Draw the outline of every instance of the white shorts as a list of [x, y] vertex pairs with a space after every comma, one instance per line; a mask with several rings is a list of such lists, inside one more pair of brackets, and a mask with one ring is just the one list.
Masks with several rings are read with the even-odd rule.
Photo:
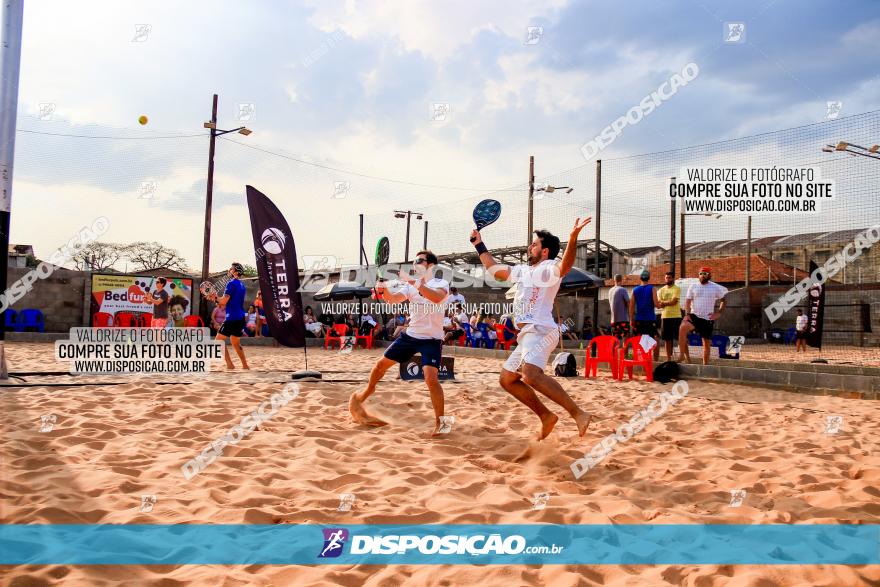
[[517, 346], [503, 365], [504, 369], [513, 372], [518, 371], [522, 363], [527, 363], [538, 367], [543, 370], [546, 365], [551, 354], [558, 343], [560, 334], [558, 327], [550, 327], [527, 324], [522, 327], [517, 337]]

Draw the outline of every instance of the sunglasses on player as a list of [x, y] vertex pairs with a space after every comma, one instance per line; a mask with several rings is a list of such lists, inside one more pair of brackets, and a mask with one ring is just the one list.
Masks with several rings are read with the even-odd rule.
[[427, 259], [423, 258], [418, 258], [413, 261], [413, 265], [427, 264]]
[[707, 272], [699, 272], [699, 275], [707, 275], [707, 276], [711, 274]]

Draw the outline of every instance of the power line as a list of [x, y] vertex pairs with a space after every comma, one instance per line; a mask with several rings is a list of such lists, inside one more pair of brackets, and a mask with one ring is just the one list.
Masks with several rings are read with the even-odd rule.
[[53, 136], [81, 138], [100, 139], [135, 140], [164, 139], [189, 138], [198, 137], [206, 137], [208, 133], [203, 133], [184, 135], [171, 135], [149, 136], [127, 137], [103, 135], [85, 135], [62, 133], [55, 133], [22, 129], [17, 129], [17, 132]]
[[[396, 184], [433, 189], [441, 189], [459, 191], [482, 192], [477, 198], [500, 192], [519, 192], [524, 188], [518, 187], [494, 189], [428, 184], [366, 174], [309, 161], [253, 145], [239, 142], [226, 137], [217, 137], [223, 140], [250, 149], [306, 165], [353, 176]], [[208, 133], [129, 137], [105, 135], [86, 135], [17, 129], [18, 132], [51, 136], [97, 139], [141, 140], [206, 137]], [[663, 151], [633, 155], [605, 160], [609, 162], [663, 154], [672, 152], [746, 140], [781, 132], [777, 130], [762, 133]], [[542, 176], [548, 178], [582, 170], [592, 164], [589, 162], [572, 168]], [[828, 123], [828, 120], [783, 130], [789, 131], [797, 130]], [[880, 111], [874, 110], [836, 119], [836, 121], [869, 115]]]
[[434, 184], [425, 184], [396, 179], [370, 175], [338, 168], [301, 159], [252, 145], [243, 143], [224, 137], [217, 137], [223, 140], [241, 146], [268, 154], [286, 159], [303, 164], [308, 165], [349, 175], [370, 179], [419, 187], [454, 190], [476, 192], [483, 191], [487, 194], [504, 191], [519, 191], [510, 188], [496, 189], [438, 185]]

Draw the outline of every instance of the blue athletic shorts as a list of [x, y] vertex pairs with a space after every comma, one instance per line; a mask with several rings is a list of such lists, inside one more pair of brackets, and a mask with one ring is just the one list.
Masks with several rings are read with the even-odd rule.
[[399, 336], [386, 350], [384, 354], [385, 357], [399, 363], [404, 363], [418, 353], [421, 353], [421, 362], [422, 366], [431, 366], [437, 368], [440, 366], [442, 350], [442, 341], [438, 339], [419, 339], [409, 336], [403, 331]]

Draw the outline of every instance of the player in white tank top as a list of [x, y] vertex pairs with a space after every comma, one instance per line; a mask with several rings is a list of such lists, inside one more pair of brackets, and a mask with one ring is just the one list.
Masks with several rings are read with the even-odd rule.
[[397, 304], [409, 300], [411, 318], [407, 330], [398, 337], [375, 364], [371, 372], [367, 386], [363, 391], [352, 393], [348, 406], [352, 417], [355, 422], [372, 426], [381, 426], [388, 423], [367, 411], [363, 404], [375, 391], [378, 383], [389, 368], [398, 363], [404, 363], [417, 353], [421, 354], [424, 378], [435, 414], [434, 436], [443, 433], [444, 403], [443, 389], [439, 382], [438, 373], [442, 357], [443, 317], [450, 286], [445, 280], [434, 278], [434, 269], [437, 262], [436, 255], [428, 250], [418, 251], [412, 269], [418, 276], [413, 278], [401, 275], [401, 279], [408, 284], [393, 294], [381, 283], [377, 284], [376, 291], [386, 303]]
[[560, 336], [559, 329], [553, 317], [553, 305], [560, 286], [561, 278], [568, 273], [575, 261], [576, 245], [579, 233], [592, 219], [587, 218], [582, 221], [577, 219], [570, 234], [567, 247], [561, 261], [556, 261], [560, 246], [559, 239], [547, 231], [539, 230], [528, 248], [528, 263], [511, 267], [499, 264], [487, 250], [477, 229], [471, 232], [471, 241], [477, 249], [482, 263], [497, 281], [514, 281], [517, 287], [514, 299], [514, 320], [520, 331], [517, 338], [517, 347], [503, 365], [499, 381], [502, 387], [536, 414], [541, 421], [540, 440], [548, 436], [559, 419], [540, 400], [535, 390], [566, 409], [576, 422], [579, 434], [583, 438], [592, 415], [580, 409], [557, 381], [544, 373], [544, 367]]

